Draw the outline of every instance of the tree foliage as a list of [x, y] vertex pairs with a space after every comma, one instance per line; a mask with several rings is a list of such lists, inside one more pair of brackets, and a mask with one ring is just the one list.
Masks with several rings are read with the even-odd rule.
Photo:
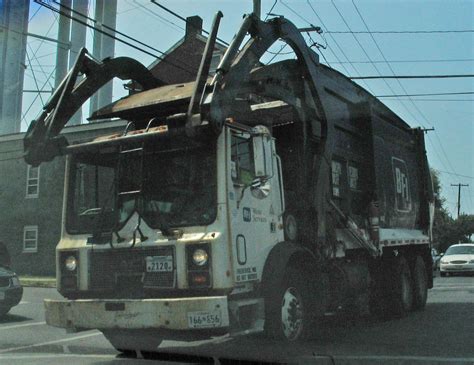
[[439, 179], [438, 172], [432, 169], [431, 171], [435, 196], [435, 216], [433, 230], [433, 235], [434, 245], [443, 253], [450, 245], [462, 242], [471, 242], [471, 235], [474, 234], [474, 215], [461, 215], [456, 219], [453, 218], [445, 207], [446, 200], [441, 196], [441, 185]]

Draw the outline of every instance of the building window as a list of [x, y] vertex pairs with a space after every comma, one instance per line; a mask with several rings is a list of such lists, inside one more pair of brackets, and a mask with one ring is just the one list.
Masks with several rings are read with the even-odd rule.
[[24, 228], [23, 243], [23, 252], [37, 252], [38, 231], [38, 227], [36, 226], [25, 226]]
[[339, 161], [335, 161], [333, 160], [331, 165], [332, 175], [332, 194], [334, 197], [341, 198], [342, 178], [342, 165]]
[[352, 190], [360, 190], [359, 187], [359, 171], [357, 167], [352, 165], [349, 165], [348, 170], [349, 188]]
[[37, 198], [39, 193], [39, 181], [40, 169], [39, 167], [35, 167], [28, 165], [27, 172], [27, 176], [26, 197], [29, 198]]

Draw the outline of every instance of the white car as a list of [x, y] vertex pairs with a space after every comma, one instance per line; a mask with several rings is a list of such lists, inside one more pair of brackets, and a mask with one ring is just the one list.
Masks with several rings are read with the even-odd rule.
[[456, 244], [449, 247], [440, 261], [440, 275], [443, 276], [449, 275], [449, 273], [474, 273], [474, 244], [465, 243], [461, 244]]

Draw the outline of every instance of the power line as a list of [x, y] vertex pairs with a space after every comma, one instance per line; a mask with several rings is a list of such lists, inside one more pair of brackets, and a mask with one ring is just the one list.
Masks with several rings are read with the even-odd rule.
[[[360, 74], [353, 64], [349, 60], [346, 54], [333, 35], [329, 33], [329, 35], [336, 46], [346, 60], [351, 66], [358, 75]], [[329, 32], [327, 27], [321, 18], [317, 13], [310, 1], [311, 0], [307, 0], [307, 3], [316, 17], [324, 28], [325, 28], [325, 32]], [[312, 24], [295, 11], [281, 0], [281, 3], [301, 19], [306, 22], [312, 26]], [[327, 47], [332, 53], [335, 56], [336, 60], [340, 62], [341, 61], [327, 41]], [[341, 65], [345, 71], [346, 75], [350, 74], [348, 70], [343, 63]], [[366, 87], [366, 89], [373, 93], [370, 88], [368, 84], [364, 80], [364, 84]]]
[[267, 13], [266, 17], [265, 17], [264, 21], [266, 21], [272, 12], [278, 1], [279, 0], [275, 0], [272, 6], [268, 12]]
[[[356, 11], [363, 23], [366, 29], [381, 55], [383, 59], [386, 63], [390, 70], [390, 71], [402, 90], [407, 94], [409, 94], [403, 85], [400, 80], [401, 77], [396, 77], [395, 72], [390, 64], [387, 60], [381, 48], [376, 40], [374, 36], [371, 32], [365, 20], [355, 2], [352, 0], [352, 3]], [[438, 135], [435, 130], [435, 137], [437, 138], [441, 151], [445, 158], [452, 172], [456, 172], [455, 171], [449, 159]], [[418, 107], [414, 102], [411, 97], [407, 97], [409, 101], [424, 120], [428, 123], [428, 120], [422, 111]], [[431, 140], [431, 136], [428, 136], [428, 140], [434, 145]], [[332, 1], [333, 5], [337, 8], [333, 0]], [[352, 34], [355, 39], [357, 39], [354, 34]], [[378, 73], [380, 77], [381, 76], [379, 71]], [[437, 150], [434, 148], [435, 152]]]
[[[56, 13], [60, 14], [87, 27], [99, 32], [133, 48], [169, 64], [190, 74], [194, 74], [192, 72], [182, 67], [167, 60], [162, 57], [152, 53], [131, 43], [119, 38], [112, 34], [105, 32], [105, 31], [87, 23], [87, 21], [83, 21], [76, 18], [62, 11], [57, 9], [41, 0], [33, 0], [43, 6], [51, 10]], [[100, 25], [103, 27], [108, 28], [114, 32], [145, 46], [162, 54], [166, 56], [166, 53], [159, 50], [133, 38], [125, 34], [103, 24]], [[89, 19], [85, 14], [81, 14], [82, 17]], [[92, 19], [93, 22], [97, 23], [96, 19]], [[55, 0], [52, 1], [56, 2]]]
[[[187, 23], [187, 19], [168, 8], [163, 5], [160, 4], [154, 0], [151, 0], [151, 4], [152, 3], [164, 10], [172, 15], [185, 22], [186, 23]], [[215, 38], [220, 41], [222, 43], [227, 46], [229, 46], [229, 43], [222, 39], [218, 37]], [[204, 34], [208, 35], [211, 34], [207, 31], [203, 29], [201, 29]]]
[[[378, 75], [382, 76], [380, 71], [377, 66], [373, 63], [371, 58], [356, 36], [355, 34], [351, 33], [353, 37], [367, 58], [371, 63], [373, 67], [376, 71]], [[352, 33], [352, 30], [348, 23], [335, 3], [334, 0], [331, 0], [331, 2], [334, 7], [346, 26]], [[417, 119], [406, 106], [404, 102], [400, 100], [400, 103], [406, 110], [411, 116], [415, 120]], [[389, 83], [383, 78], [385, 84], [392, 93], [395, 93], [393, 89]], [[377, 43], [376, 45], [381, 53], [383, 58], [385, 59], [385, 57]], [[364, 24], [369, 31], [368, 27], [364, 20], [363, 20]], [[394, 72], [389, 65], [392, 73]], [[363, 19], [361, 15], [359, 12], [359, 16]], [[358, 76], [362, 76], [359, 73]], [[376, 44], [375, 40], [374, 41]]]
[[[439, 63], [460, 62], [473, 62], [474, 60], [474, 59], [470, 58], [466, 59], [425, 59], [403, 60], [390, 60], [386, 62], [393, 63]], [[371, 62], [369, 61], [362, 61], [340, 62], [334, 62], [334, 61], [331, 63], [342, 64], [348, 63], [361, 64], [366, 64]], [[371, 61], [374, 63], [384, 63], [387, 61], [383, 60], [379, 60], [375, 61]]]
[[364, 80], [371, 79], [430, 79], [453, 78], [470, 78], [474, 77], [474, 74], [443, 74], [439, 75], [386, 75], [372, 76], [374, 75], [366, 76], [354, 76], [348, 77], [353, 80], [360, 79], [366, 79]]
[[412, 30], [396, 31], [392, 30], [386, 31], [332, 31], [329, 33], [336, 34], [347, 34], [351, 33], [360, 34], [437, 34], [460, 33], [474, 33], [474, 29], [466, 29], [464, 30]]
[[142, 4], [139, 3], [135, 0], [133, 0], [133, 2], [138, 5], [135, 8], [140, 8], [141, 11], [152, 15], [164, 24], [169, 26], [170, 27], [174, 27], [180, 30], [185, 31], [185, 28], [160, 15], [148, 8]]
[[407, 97], [428, 96], [437, 96], [458, 95], [470, 95], [474, 94], [474, 91], [471, 91], [467, 92], [453, 92], [435, 93], [431, 93], [411, 94], [405, 94], [385, 95], [376, 95], [374, 96], [378, 98], [403, 97]]
[[[432, 102], [437, 102], [441, 101], [446, 102], [474, 102], [474, 99], [453, 99], [441, 98], [435, 99], [437, 98], [432, 99], [418, 98], [413, 100], [416, 100], [417, 102], [421, 101]], [[402, 100], [401, 98], [398, 100]], [[410, 100], [408, 99], [407, 99], [405, 100]]]
[[465, 175], [457, 174], [451, 172], [440, 170], [435, 170], [440, 172], [442, 172], [440, 173], [451, 175], [460, 177], [464, 177], [466, 179], [473, 179], [474, 181], [474, 176]]

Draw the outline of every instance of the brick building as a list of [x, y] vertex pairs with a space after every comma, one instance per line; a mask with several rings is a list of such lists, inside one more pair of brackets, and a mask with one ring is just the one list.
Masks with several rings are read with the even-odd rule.
[[[24, 132], [0, 136], [0, 240], [5, 243], [11, 255], [13, 268], [20, 274], [37, 275], [55, 275], [55, 247], [60, 239], [64, 184], [65, 157], [57, 157], [51, 162], [42, 164], [39, 168], [34, 168], [26, 164], [22, 157]], [[163, 85], [187, 82], [195, 80], [207, 38], [202, 35], [202, 19], [198, 17], [189, 17], [187, 23], [185, 36], [172, 47], [163, 58], [151, 64], [149, 68], [154, 75]], [[88, 140], [100, 135], [122, 131], [127, 122], [120, 121], [103, 121], [66, 127], [62, 132], [70, 142]], [[213, 72], [225, 50], [225, 46], [217, 43], [211, 67]]]

